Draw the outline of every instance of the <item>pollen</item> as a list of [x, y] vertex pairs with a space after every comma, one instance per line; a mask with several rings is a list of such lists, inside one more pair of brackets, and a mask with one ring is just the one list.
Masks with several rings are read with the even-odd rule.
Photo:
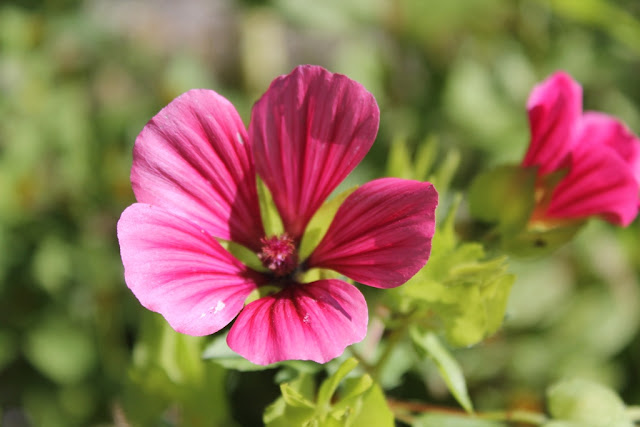
[[270, 270], [276, 277], [282, 277], [288, 275], [296, 269], [298, 262], [298, 257], [296, 247], [292, 238], [287, 233], [277, 236], [265, 237], [261, 239], [262, 247], [258, 257], [264, 266]]

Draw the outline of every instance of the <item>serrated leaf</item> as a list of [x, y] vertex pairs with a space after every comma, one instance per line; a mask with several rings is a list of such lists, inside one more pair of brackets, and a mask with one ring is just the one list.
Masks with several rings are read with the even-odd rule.
[[434, 361], [441, 375], [452, 394], [464, 409], [468, 412], [473, 412], [473, 407], [467, 390], [466, 383], [462, 370], [455, 359], [442, 344], [433, 332], [424, 332], [415, 327], [410, 328], [411, 337], [415, 345]]
[[417, 147], [415, 158], [415, 167], [414, 176], [412, 178], [421, 181], [425, 181], [430, 173], [432, 168], [435, 163], [437, 157], [438, 149], [437, 139], [434, 137], [429, 137]]
[[[353, 400], [358, 399], [357, 409], [350, 412], [344, 419], [344, 427], [392, 427], [395, 425], [394, 420], [394, 416], [388, 405], [383, 392], [379, 385], [373, 383], [362, 395], [352, 395], [348, 400]], [[349, 379], [345, 383], [345, 389], [349, 387]], [[356, 408], [356, 404], [352, 407]], [[367, 374], [364, 378], [368, 377]]]
[[626, 415], [624, 403], [614, 391], [600, 384], [582, 379], [572, 379], [559, 382], [550, 387], [547, 392], [547, 401], [550, 414], [556, 419], [577, 422], [589, 427], [632, 427], [633, 424]]
[[[450, 344], [457, 346], [467, 346], [475, 344], [495, 332], [502, 324], [510, 290], [516, 277], [506, 272], [506, 256], [484, 261], [484, 251], [481, 245], [474, 243], [467, 243], [450, 250], [436, 251], [438, 247], [434, 237], [434, 253], [427, 266], [406, 284], [402, 288], [399, 292], [423, 310], [435, 315]], [[451, 245], [450, 237], [446, 237], [446, 231], [440, 236], [450, 240], [445, 243]]]
[[428, 180], [443, 194], [447, 192], [450, 184], [460, 164], [461, 158], [460, 150], [454, 149], [449, 149], [447, 152], [443, 160], [439, 164], [437, 169], [433, 173]]
[[308, 408], [313, 408], [316, 406], [312, 402], [307, 399], [300, 393], [295, 389], [287, 383], [283, 383], [280, 387], [282, 395], [282, 397], [287, 405], [295, 407]]
[[413, 166], [410, 153], [405, 139], [396, 137], [392, 142], [390, 147], [386, 173], [387, 176], [409, 179], [414, 179], [415, 175], [413, 170]]
[[300, 243], [299, 254], [300, 260], [306, 259], [318, 245], [326, 233], [337, 211], [345, 199], [359, 187], [355, 186], [344, 191], [330, 200], [325, 202], [314, 215], [308, 224]]
[[301, 407], [294, 407], [287, 405], [284, 399], [280, 397], [273, 403], [266, 408], [263, 417], [263, 421], [266, 427], [281, 427], [300, 426], [311, 425], [309, 424], [314, 418], [315, 411], [313, 408]]
[[328, 405], [339, 384], [349, 372], [350, 372], [359, 364], [355, 358], [350, 358], [345, 360], [335, 373], [325, 380], [319, 388], [317, 401], [319, 407], [329, 406]]

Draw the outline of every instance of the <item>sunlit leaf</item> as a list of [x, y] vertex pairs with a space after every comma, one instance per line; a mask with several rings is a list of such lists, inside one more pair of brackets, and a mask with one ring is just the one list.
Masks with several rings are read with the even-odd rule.
[[468, 393], [465, 379], [461, 368], [455, 359], [442, 344], [433, 332], [426, 332], [420, 331], [417, 327], [413, 327], [410, 331], [413, 342], [425, 354], [434, 361], [441, 375], [452, 394], [464, 409], [468, 412], [473, 412], [473, 406]]
[[634, 425], [626, 415], [624, 403], [614, 391], [600, 384], [582, 379], [570, 379], [555, 384], [547, 390], [547, 400], [550, 414], [556, 419], [580, 423], [586, 427], [630, 427]]

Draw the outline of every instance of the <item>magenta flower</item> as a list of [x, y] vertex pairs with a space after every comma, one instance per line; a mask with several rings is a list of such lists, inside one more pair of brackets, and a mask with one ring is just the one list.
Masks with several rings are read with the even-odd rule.
[[[425, 265], [431, 249], [437, 193], [431, 184], [394, 178], [377, 179], [361, 186], [344, 200], [323, 239], [306, 259], [299, 259], [299, 245], [311, 218], [330, 194], [368, 152], [376, 136], [380, 113], [373, 97], [359, 83], [316, 66], [300, 66], [289, 75], [278, 77], [253, 108], [248, 133], [234, 107], [217, 93], [207, 90], [192, 90], [175, 99], [146, 124], [135, 143], [131, 180], [137, 202], [125, 210], [118, 223], [118, 234], [127, 285], [145, 308], [161, 313], [175, 330], [189, 335], [206, 335], [216, 332], [237, 318], [226, 338], [230, 348], [257, 365], [291, 359], [312, 360], [323, 363], [341, 354], [346, 346], [364, 339], [368, 318], [365, 299], [355, 286], [334, 278], [306, 283], [300, 278], [311, 268], [331, 269], [361, 283], [382, 289], [401, 285]], [[256, 172], [270, 190], [286, 231], [282, 235], [265, 236], [256, 188]], [[265, 271], [255, 271], [242, 263], [223, 248], [218, 239], [236, 242], [253, 251], [261, 261]], [[244, 305], [250, 292], [267, 285], [278, 287], [277, 292]]]
[[640, 141], [620, 122], [614, 118], [598, 112], [582, 112], [582, 88], [567, 73], [557, 72], [533, 89], [527, 104], [531, 131], [531, 143], [522, 163], [522, 167], [537, 167], [536, 205], [530, 222], [546, 224], [569, 223], [592, 216], [599, 216], [613, 224], [625, 226], [631, 223], [638, 213], [640, 180]]

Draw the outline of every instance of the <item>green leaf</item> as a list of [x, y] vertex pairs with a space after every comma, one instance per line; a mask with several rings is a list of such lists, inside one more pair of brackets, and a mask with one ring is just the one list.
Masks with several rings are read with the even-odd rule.
[[625, 413], [625, 404], [615, 392], [600, 384], [582, 379], [572, 379], [556, 383], [547, 390], [547, 401], [550, 414], [556, 419], [577, 422], [586, 427], [630, 427], [634, 426]]
[[355, 186], [344, 191], [330, 200], [325, 202], [314, 215], [310, 221], [301, 240], [299, 251], [299, 256], [300, 260], [305, 260], [318, 245], [326, 233], [337, 211], [345, 199], [359, 187]]
[[53, 315], [45, 318], [30, 331], [26, 338], [25, 354], [29, 361], [44, 375], [57, 383], [70, 384], [79, 382], [89, 375], [96, 361], [96, 352], [89, 334], [79, 325], [74, 324], [61, 315]]
[[228, 404], [224, 396], [225, 372], [223, 368], [203, 360], [201, 357], [204, 338], [185, 335], [174, 331], [161, 316], [154, 313], [144, 313], [140, 337], [134, 349], [133, 364], [129, 370], [122, 403], [128, 418], [134, 425], [158, 425], [168, 406], [172, 404], [181, 407], [178, 424], [191, 426], [222, 425], [230, 425], [231, 420], [228, 411]]
[[511, 287], [516, 277], [507, 272], [505, 256], [484, 261], [485, 254], [482, 246], [476, 243], [467, 243], [457, 246], [453, 231], [446, 222], [434, 235], [432, 256], [427, 266], [397, 291], [409, 306], [416, 307], [420, 312], [429, 313], [433, 321], [432, 327], [443, 329], [450, 344], [457, 346], [467, 346], [475, 344], [495, 332], [502, 324]]
[[410, 177], [410, 178], [422, 181], [426, 181], [432, 168], [436, 161], [438, 150], [437, 138], [433, 137], [428, 137], [417, 147], [415, 158], [415, 169], [414, 176]]
[[313, 408], [315, 407], [314, 403], [305, 398], [304, 396], [292, 387], [287, 383], [283, 383], [280, 387], [283, 399], [287, 405], [295, 407], [308, 408]]
[[268, 365], [257, 365], [251, 362], [239, 355], [229, 348], [226, 340], [228, 332], [223, 334], [217, 334], [213, 338], [211, 342], [207, 345], [202, 353], [202, 358], [210, 360], [226, 368], [245, 372], [252, 371], [258, 371], [275, 368], [275, 367], [279, 366], [279, 363]]
[[384, 394], [379, 385], [373, 383], [369, 375], [365, 375], [360, 378], [351, 378], [346, 380], [343, 393], [340, 401], [336, 403], [331, 413], [332, 418], [340, 422], [340, 426], [357, 427], [370, 427], [368, 426], [390, 427], [394, 426], [394, 416], [387, 404]]
[[339, 384], [349, 372], [350, 372], [359, 364], [355, 358], [350, 358], [345, 360], [335, 373], [325, 380], [322, 384], [318, 392], [317, 402], [320, 407], [328, 406], [332, 397], [334, 394]]
[[[312, 392], [313, 384], [311, 375], [302, 374], [293, 381], [281, 385], [282, 396], [277, 399], [264, 413], [263, 420], [268, 427], [279, 426], [313, 426], [342, 427], [347, 426], [366, 427], [370, 426], [393, 427], [394, 423], [394, 417], [387, 405], [383, 392], [369, 375], [344, 379], [357, 365], [357, 361], [353, 358], [349, 358], [342, 363], [338, 369], [321, 384], [315, 399]], [[343, 379], [344, 384], [336, 398], [336, 392]]]
[[410, 329], [411, 337], [415, 345], [434, 361], [441, 375], [452, 394], [464, 409], [468, 412], [473, 412], [473, 406], [468, 393], [464, 376], [461, 368], [455, 359], [442, 344], [433, 332], [424, 332], [419, 330], [417, 326]]
[[409, 179], [414, 179], [415, 175], [411, 158], [411, 155], [405, 139], [396, 137], [391, 144], [389, 152], [389, 157], [387, 162], [386, 175], [391, 177], [395, 177]]
[[438, 190], [439, 192], [443, 194], [447, 192], [450, 184], [460, 164], [461, 159], [461, 155], [459, 150], [452, 148], [447, 151], [443, 160], [439, 163], [438, 167], [428, 179]]

